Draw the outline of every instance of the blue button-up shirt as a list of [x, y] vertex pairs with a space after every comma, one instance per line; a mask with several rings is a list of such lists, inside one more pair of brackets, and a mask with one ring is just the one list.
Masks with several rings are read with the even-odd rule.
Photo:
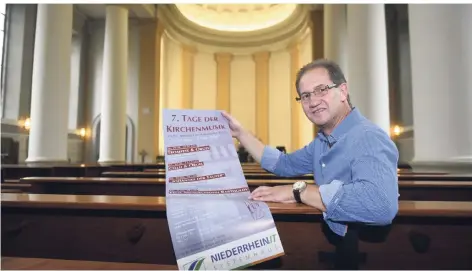
[[399, 153], [396, 146], [385, 131], [364, 117], [355, 107], [350, 113], [333, 131], [329, 136], [325, 136], [322, 132], [308, 145], [290, 154], [285, 154], [269, 146], [264, 148], [261, 164], [263, 168], [279, 176], [292, 177], [313, 173], [315, 182], [319, 187], [320, 194], [326, 210], [323, 214], [324, 219], [333, 232], [344, 237], [347, 230], [347, 223], [363, 223], [371, 225], [387, 225], [391, 223], [398, 210], [398, 179], [397, 170]]

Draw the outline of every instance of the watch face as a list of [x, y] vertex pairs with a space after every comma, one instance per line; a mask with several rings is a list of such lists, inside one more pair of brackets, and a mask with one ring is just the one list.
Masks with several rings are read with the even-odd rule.
[[294, 189], [299, 190], [303, 189], [306, 185], [306, 183], [302, 181], [298, 181], [294, 183], [293, 188]]

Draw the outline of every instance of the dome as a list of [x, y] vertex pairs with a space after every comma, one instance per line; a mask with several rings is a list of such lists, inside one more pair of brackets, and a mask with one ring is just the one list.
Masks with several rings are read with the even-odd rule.
[[291, 16], [297, 7], [297, 4], [175, 4], [178, 10], [188, 20], [200, 26], [210, 29], [228, 32], [246, 32], [260, 30], [274, 26], [284, 21]]

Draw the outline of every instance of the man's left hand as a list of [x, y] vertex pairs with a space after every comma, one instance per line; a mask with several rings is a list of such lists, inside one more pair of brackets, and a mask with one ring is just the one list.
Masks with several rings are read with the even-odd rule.
[[292, 185], [284, 185], [282, 186], [273, 186], [275, 187], [262, 186], [255, 189], [251, 194], [250, 199], [258, 201], [272, 202], [287, 203], [294, 203], [297, 201], [294, 199]]

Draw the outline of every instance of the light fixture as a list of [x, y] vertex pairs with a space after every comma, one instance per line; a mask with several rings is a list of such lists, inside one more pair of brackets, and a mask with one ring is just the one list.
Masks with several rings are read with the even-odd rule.
[[30, 118], [26, 118], [23, 120], [19, 120], [18, 123], [20, 127], [26, 130], [29, 130], [31, 126], [31, 122]]
[[396, 125], [392, 128], [392, 132], [394, 136], [398, 136], [403, 132], [403, 128], [401, 126], [397, 125]]
[[76, 133], [78, 135], [82, 138], [86, 138], [88, 134], [88, 130], [85, 128], [81, 128], [77, 130]]

